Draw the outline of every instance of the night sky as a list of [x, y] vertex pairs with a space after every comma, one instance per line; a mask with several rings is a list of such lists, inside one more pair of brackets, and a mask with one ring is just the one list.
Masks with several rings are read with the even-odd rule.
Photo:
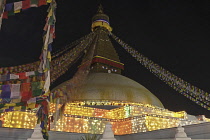
[[[210, 46], [210, 0], [204, 0], [138, 0], [132, 1], [126, 0], [103, 0], [101, 2], [104, 8], [104, 12], [110, 17], [110, 23], [113, 28], [113, 33], [128, 44], [153, 61], [184, 80], [201, 89], [210, 93], [210, 61]], [[47, 6], [42, 6], [38, 8], [31, 8], [20, 13], [3, 20], [2, 30], [0, 32], [0, 67], [12, 66], [34, 62], [38, 60], [41, 52], [42, 44], [42, 35], [45, 22]], [[197, 115], [205, 115], [210, 118], [210, 111], [207, 110], [197, 105], [182, 95], [177, 92], [157, 78], [133, 58], [115, 42], [114, 44], [121, 60], [125, 64], [125, 68], [123, 75], [132, 79], [138, 82], [144, 86], [160, 99], [164, 106], [168, 109], [174, 111], [180, 111], [185, 110], [188, 114]], [[91, 19], [97, 10], [99, 1], [93, 0], [57, 0], [56, 25], [56, 38], [53, 44], [53, 52], [67, 45], [77, 39], [91, 32]], [[65, 75], [62, 81], [67, 80]], [[60, 80], [57, 84], [61, 82]]]

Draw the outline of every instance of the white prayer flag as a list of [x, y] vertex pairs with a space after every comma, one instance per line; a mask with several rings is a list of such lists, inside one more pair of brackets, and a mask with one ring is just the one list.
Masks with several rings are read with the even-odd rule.
[[16, 11], [22, 9], [22, 1], [18, 1], [20, 2], [15, 2], [14, 5], [14, 11]]
[[10, 98], [20, 98], [20, 84], [11, 84], [11, 94]]
[[29, 71], [31, 72], [26, 72], [26, 76], [29, 77], [27, 76], [35, 75], [35, 72], [33, 71]]
[[5, 81], [7, 81], [7, 75], [0, 75], [0, 82]]
[[19, 75], [14, 74], [10, 74], [10, 79], [19, 79]]
[[29, 98], [31, 99], [27, 101], [28, 105], [30, 103], [36, 103], [36, 97], [32, 98]]
[[47, 75], [44, 86], [45, 93], [47, 93], [49, 91], [50, 83], [50, 71], [48, 69]]

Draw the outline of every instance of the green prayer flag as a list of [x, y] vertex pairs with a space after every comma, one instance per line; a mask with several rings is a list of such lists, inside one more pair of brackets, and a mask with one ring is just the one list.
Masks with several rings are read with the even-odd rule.
[[31, 5], [37, 5], [38, 7], [38, 0], [31, 0]]
[[3, 108], [5, 104], [0, 104], [0, 108]]
[[32, 89], [32, 96], [34, 97], [38, 96], [42, 94], [42, 89], [40, 88], [40, 84], [42, 83], [38, 82], [33, 82], [31, 83]]
[[22, 106], [21, 109], [22, 110], [26, 110], [26, 106]]
[[8, 11], [8, 16], [12, 16], [15, 15], [14, 10], [14, 4], [12, 7], [12, 10]]
[[16, 106], [22, 106], [26, 103], [22, 102], [18, 102], [20, 103], [16, 103]]
[[31, 4], [38, 4], [38, 0], [31, 0]]

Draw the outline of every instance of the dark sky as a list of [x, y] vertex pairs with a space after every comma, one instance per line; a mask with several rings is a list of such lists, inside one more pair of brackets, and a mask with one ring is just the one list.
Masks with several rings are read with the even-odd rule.
[[[132, 1], [126, 0], [103, 0], [101, 2], [104, 8], [104, 12], [110, 17], [110, 23], [113, 28], [113, 33], [153, 61], [179, 77], [205, 91], [210, 92], [209, 84], [210, 78], [210, 54], [209, 56], [210, 48], [210, 0], [204, 0], [138, 0]], [[37, 8], [31, 8], [21, 13], [14, 16], [10, 16], [8, 20], [3, 20], [2, 30], [0, 32], [0, 67], [11, 66], [37, 61], [41, 52], [43, 27], [45, 23], [47, 5]], [[210, 111], [204, 109], [178, 93], [158, 79], [134, 59], [118, 45], [114, 44], [121, 60], [125, 65], [124, 75], [140, 83], [148, 89], [159, 98], [167, 109], [174, 111], [180, 111], [185, 110], [188, 114], [197, 115], [205, 115], [210, 118]], [[57, 7], [56, 38], [53, 44], [54, 51], [91, 32], [91, 18], [97, 12], [98, 2], [95, 0], [57, 0]]]

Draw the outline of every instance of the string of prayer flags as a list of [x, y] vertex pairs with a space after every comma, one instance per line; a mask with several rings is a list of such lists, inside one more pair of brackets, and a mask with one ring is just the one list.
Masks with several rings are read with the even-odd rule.
[[210, 110], [210, 94], [194, 86], [180, 78], [171, 73], [160, 66], [156, 64], [152, 61], [150, 60], [146, 57], [141, 54], [130, 46], [125, 43], [120, 39], [110, 32], [111, 37], [117, 42], [132, 56], [139, 62], [149, 70], [156, 76], [161, 80], [167, 84], [175, 90], [179, 92], [179, 93], [183, 95], [197, 104], [208, 110]]
[[52, 61], [51, 66], [52, 64], [51, 73], [51, 83], [55, 81], [55, 80], [66, 72], [72, 64], [76, 62], [81, 56], [84, 51], [89, 45], [93, 40], [94, 36], [94, 34], [90, 34], [84, 38], [81, 38], [84, 40], [81, 40], [79, 44], [75, 47], [63, 54], [62, 56], [55, 58]]
[[0, 0], [0, 29], [1, 31], [2, 19], [5, 18], [6, 18], [4, 14], [5, 7], [6, 1], [7, 0]]
[[[75, 91], [75, 88], [77, 88], [83, 84], [83, 82], [87, 76], [90, 70], [90, 66], [92, 62], [93, 57], [96, 44], [96, 40], [97, 40], [96, 38], [98, 37], [97, 34], [95, 34], [92, 39], [96, 39], [90, 42], [92, 42], [91, 44], [93, 45], [88, 45], [91, 43], [87, 43], [87, 47], [90, 47], [86, 49], [88, 50], [88, 51], [84, 57], [81, 63], [82, 63], [82, 64], [74, 75], [73, 78], [69, 80], [65, 86], [61, 86], [58, 90], [57, 88], [55, 92], [57, 92], [70, 93], [66, 90], [71, 91], [71, 93]], [[68, 93], [66, 96], [67, 96], [67, 100], [71, 98], [70, 97]], [[85, 43], [85, 40], [84, 41]]]
[[[33, 7], [39, 7], [43, 5], [47, 5], [47, 3], [52, 3], [48, 0], [21, 0], [21, 1], [10, 3], [5, 4], [3, 12], [2, 12], [3, 14], [1, 20], [2, 18], [5, 19], [9, 18], [7, 17], [9, 16], [17, 14], [15, 13], [19, 13], [22, 11], [20, 10], [25, 10], [30, 8]], [[1, 2], [0, 5], [1, 7]], [[0, 13], [1, 15], [1, 10]]]
[[[46, 19], [46, 23], [44, 28], [43, 43], [42, 53], [40, 57], [40, 62], [39, 71], [43, 73], [45, 73], [44, 87], [42, 89], [43, 93], [47, 96], [41, 103], [41, 109], [39, 114], [41, 114], [41, 116], [38, 116], [38, 117], [41, 122], [42, 133], [44, 138], [47, 139], [48, 139], [48, 130], [47, 126], [48, 124], [48, 120], [49, 102], [47, 97], [50, 95], [47, 95], [51, 92], [49, 92], [50, 82], [50, 70], [51, 54], [52, 48], [51, 43], [52, 43], [55, 36], [54, 34], [55, 32], [55, 21], [56, 23], [55, 15], [55, 11], [57, 7], [56, 5], [56, 1], [55, 0], [49, 1], [49, 0], [46, 2], [50, 2], [50, 5], [48, 9], [48, 14]], [[50, 48], [49, 46], [50, 44]]]
[[[50, 82], [50, 71], [51, 53], [52, 47], [51, 47], [51, 43], [53, 42], [55, 23], [55, 15], [56, 3], [54, 0], [52, 1], [51, 2], [50, 7], [48, 9], [48, 13], [45, 26], [44, 28], [45, 34], [43, 36], [44, 45], [42, 51], [42, 53], [40, 57], [41, 60], [39, 70], [40, 72], [44, 72], [45, 74], [45, 78], [44, 91], [46, 94], [49, 90]], [[51, 18], [51, 22], [49, 22], [50, 20]], [[50, 47], [47, 46], [49, 46], [50, 44]]]
[[[58, 51], [52, 55], [51, 68], [51, 79], [55, 79], [53, 81], [57, 79], [57, 78], [68, 70], [70, 64], [75, 62], [74, 61], [74, 60], [79, 57], [81, 52], [86, 48], [87, 44], [92, 41], [93, 35], [94, 34], [93, 32], [89, 34], [72, 43], [66, 47], [61, 50]], [[26, 72], [26, 76], [33, 76], [33, 73], [34, 71], [36, 76], [40, 74], [38, 74], [38, 68], [40, 64], [39, 60], [35, 62], [26, 64], [10, 67], [4, 67], [0, 68], [0, 75], [12, 74], [11, 75], [10, 80], [13, 79], [19, 79], [19, 77], [16, 77], [18, 72], [19, 73]], [[51, 53], [52, 49], [52, 44], [51, 42], [48, 46], [48, 49]], [[32, 73], [32, 74], [28, 74], [28, 73]], [[50, 54], [47, 55], [50, 56]]]
[[0, 74], [11, 74], [25, 72], [33, 71], [37, 71], [38, 69], [39, 63], [41, 62], [37, 61], [32, 63], [20, 65], [11, 67], [4, 67], [0, 68]]

